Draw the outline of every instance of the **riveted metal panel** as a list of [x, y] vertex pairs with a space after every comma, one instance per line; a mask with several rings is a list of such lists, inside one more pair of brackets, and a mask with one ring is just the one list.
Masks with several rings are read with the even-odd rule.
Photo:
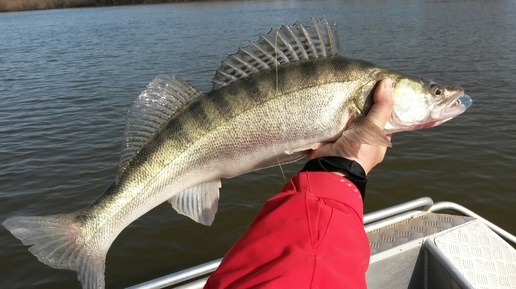
[[512, 247], [504, 240], [489, 229], [489, 227], [480, 221], [476, 221], [462, 227], [452, 230], [434, 238], [435, 245], [440, 250], [442, 254], [475, 289], [512, 289], [516, 288], [516, 250]]

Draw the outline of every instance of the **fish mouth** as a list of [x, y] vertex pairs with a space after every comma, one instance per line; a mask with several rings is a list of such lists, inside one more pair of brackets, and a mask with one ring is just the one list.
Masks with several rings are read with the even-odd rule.
[[439, 122], [439, 124], [449, 120], [461, 114], [465, 111], [471, 106], [472, 102], [471, 98], [467, 95], [463, 93], [465, 92], [461, 89], [450, 97], [447, 97], [437, 101], [436, 106], [439, 109], [434, 109], [431, 116], [434, 120]]

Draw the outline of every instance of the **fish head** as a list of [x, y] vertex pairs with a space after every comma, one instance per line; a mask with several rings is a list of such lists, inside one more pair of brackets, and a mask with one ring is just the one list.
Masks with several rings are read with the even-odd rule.
[[407, 76], [401, 76], [394, 79], [393, 86], [394, 108], [392, 115], [389, 121], [386, 125], [385, 130], [390, 133], [402, 131], [406, 131], [433, 127], [443, 123], [461, 114], [471, 105], [472, 101], [469, 96], [464, 94], [464, 89], [458, 86], [443, 84], [419, 77]]

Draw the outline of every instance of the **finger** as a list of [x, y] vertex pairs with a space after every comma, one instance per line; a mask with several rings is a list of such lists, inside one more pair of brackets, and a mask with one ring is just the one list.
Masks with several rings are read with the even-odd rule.
[[394, 102], [392, 94], [393, 89], [392, 86], [393, 83], [391, 79], [388, 78], [381, 80], [374, 93], [374, 104], [366, 117], [370, 121], [379, 127], [383, 128], [389, 119], [392, 113], [394, 105]]

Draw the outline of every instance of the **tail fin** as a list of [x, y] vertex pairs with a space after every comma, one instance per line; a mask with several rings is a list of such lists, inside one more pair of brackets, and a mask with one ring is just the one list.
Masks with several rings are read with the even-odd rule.
[[68, 269], [78, 271], [78, 279], [81, 281], [83, 288], [105, 288], [105, 283], [104, 278], [105, 260], [107, 252], [98, 252], [86, 246], [80, 226], [74, 220], [75, 215], [69, 214], [67, 215], [57, 215], [41, 217], [11, 217], [3, 222], [3, 226], [7, 228], [14, 236], [22, 241], [26, 245], [30, 246], [29, 251], [45, 264], [57, 269]]

